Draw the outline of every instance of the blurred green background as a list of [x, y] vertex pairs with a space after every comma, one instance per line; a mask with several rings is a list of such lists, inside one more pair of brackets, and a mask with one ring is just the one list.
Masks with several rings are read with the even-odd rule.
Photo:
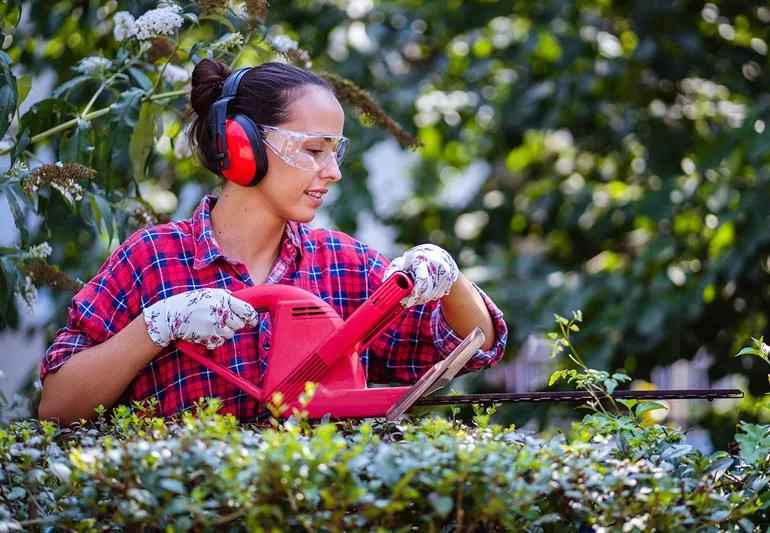
[[[586, 361], [597, 369], [623, 368], [635, 378], [665, 386], [740, 386], [755, 397], [768, 391], [767, 370], [757, 358], [732, 358], [751, 336], [768, 335], [770, 222], [768, 157], [770, 153], [767, 44], [770, 33], [770, 4], [763, 2], [628, 1], [539, 1], [274, 1], [260, 32], [289, 36], [310, 54], [314, 71], [330, 71], [365, 88], [393, 118], [423, 142], [418, 150], [405, 149], [368, 119], [350, 111], [345, 132], [353, 141], [335, 201], [317, 222], [358, 235], [391, 256], [416, 243], [430, 241], [449, 249], [467, 275], [487, 291], [504, 311], [511, 332], [502, 366], [460, 382], [468, 390], [542, 389], [554, 363], [536, 340], [553, 327], [553, 316], [581, 308], [587, 322], [574, 342]], [[78, 75], [72, 69], [81, 58], [93, 55], [117, 56], [120, 46], [112, 35], [111, 16], [120, 9], [139, 16], [156, 2], [32, 2], [21, 3], [21, 21], [12, 32], [15, 6], [7, 7], [4, 49], [18, 80], [52, 77], [56, 86]], [[159, 123], [145, 172], [132, 174], [131, 161], [108, 160], [116, 122], [93, 120], [95, 150], [83, 152], [99, 173], [91, 190], [115, 205], [134, 196], [164, 216], [188, 217], [198, 197], [217, 186], [217, 179], [174, 151], [186, 103], [182, 100], [157, 110]], [[94, 213], [69, 210], [65, 201], [53, 195], [45, 201], [44, 222], [32, 227], [22, 246], [47, 241], [54, 249], [48, 260], [75, 278], [88, 279], [99, 268], [111, 245], [104, 225], [78, 223]], [[751, 396], [739, 408], [729, 403], [714, 411], [697, 405], [684, 418], [709, 427], [715, 440], [727, 440], [736, 417], [769, 419]], [[78, 114], [98, 85], [85, 81], [66, 95], [73, 108], [58, 104], [40, 110], [26, 121], [31, 135]], [[42, 328], [49, 340], [63, 322], [70, 291], [52, 291], [54, 313]], [[546, 420], [545, 409], [521, 406], [498, 415], [521, 425], [531, 419]], [[64, 160], [57, 140], [27, 147], [42, 162]], [[229, 29], [215, 20], [187, 37], [205, 43]], [[238, 57], [238, 65], [270, 58], [259, 45]], [[131, 231], [130, 211], [114, 209], [117, 230]], [[19, 327], [19, 311], [11, 304], [2, 319], [7, 328]], [[5, 138], [9, 147], [24, 133], [24, 119]], [[111, 104], [106, 90], [93, 109]], [[191, 68], [192, 53], [179, 62]], [[561, 410], [552, 416], [576, 415], [574, 411]]]

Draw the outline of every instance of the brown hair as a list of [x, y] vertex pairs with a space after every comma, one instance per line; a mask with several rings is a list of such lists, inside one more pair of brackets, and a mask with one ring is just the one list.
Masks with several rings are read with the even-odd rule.
[[[253, 68], [242, 77], [236, 92], [236, 97], [228, 104], [228, 114], [243, 114], [257, 124], [276, 126], [289, 118], [289, 105], [301, 88], [308, 85], [316, 85], [334, 92], [332, 86], [326, 81], [312, 73], [292, 65], [274, 62], [268, 62]], [[211, 111], [213, 103], [219, 98], [225, 81], [232, 71], [227, 65], [217, 60], [202, 59], [193, 70], [191, 97], [192, 110], [188, 116], [194, 115], [188, 135], [191, 146], [195, 147], [199, 159], [206, 168], [217, 174], [217, 169], [211, 127]]]

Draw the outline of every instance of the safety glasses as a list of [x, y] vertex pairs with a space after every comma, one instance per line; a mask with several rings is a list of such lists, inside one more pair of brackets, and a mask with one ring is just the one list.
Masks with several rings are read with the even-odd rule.
[[258, 125], [266, 145], [286, 163], [300, 169], [312, 172], [316, 172], [326, 167], [330, 162], [332, 157], [336, 158], [337, 166], [341, 165], [349, 142], [347, 137], [340, 135], [334, 135], [298, 132], [272, 126]]

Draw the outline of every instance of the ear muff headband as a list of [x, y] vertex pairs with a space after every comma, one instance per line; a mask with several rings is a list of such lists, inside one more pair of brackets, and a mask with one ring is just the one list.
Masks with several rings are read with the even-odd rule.
[[212, 113], [212, 126], [213, 140], [216, 152], [216, 165], [220, 174], [227, 179], [244, 186], [252, 186], [257, 184], [267, 171], [267, 160], [263, 140], [257, 127], [250, 118], [240, 114], [228, 117], [227, 108], [229, 102], [235, 98], [238, 86], [244, 75], [251, 69], [245, 67], [230, 74], [223, 85], [220, 98], [213, 104]]

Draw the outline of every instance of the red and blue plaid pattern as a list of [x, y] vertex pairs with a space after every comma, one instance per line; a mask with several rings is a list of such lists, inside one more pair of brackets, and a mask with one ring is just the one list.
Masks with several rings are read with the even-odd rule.
[[[110, 256], [97, 274], [73, 298], [66, 327], [59, 330], [41, 365], [40, 378], [56, 371], [72, 356], [83, 349], [104, 342], [124, 327], [148, 306], [172, 295], [200, 288], [222, 288], [234, 291], [253, 285], [244, 264], [230, 262], [214, 240], [210, 214], [217, 197], [208, 196], [201, 201], [192, 218], [146, 228], [133, 234]], [[380, 285], [389, 260], [366, 245], [341, 232], [312, 228], [291, 221], [286, 227], [278, 259], [265, 283], [279, 283], [297, 286], [316, 295], [330, 304], [344, 320]], [[360, 356], [370, 382], [414, 382], [435, 363], [450, 353], [461, 341], [444, 319], [439, 300], [411, 307]], [[159, 414], [169, 416], [190, 408], [201, 396], [218, 396], [223, 400], [223, 412], [230, 412], [243, 421], [253, 420], [260, 410], [256, 401], [232, 385], [178, 352], [172, 344], [156, 356], [135, 378], [124, 395], [128, 400], [143, 400], [155, 396], [159, 401]], [[271, 327], [269, 313], [260, 313], [257, 334], [246, 327], [212, 353], [215, 360], [247, 380], [261, 384], [270, 352]], [[501, 312], [484, 292], [477, 288], [491, 314], [496, 330], [496, 343], [487, 353], [479, 350], [465, 369], [475, 370], [496, 364], [503, 355], [508, 331]]]

